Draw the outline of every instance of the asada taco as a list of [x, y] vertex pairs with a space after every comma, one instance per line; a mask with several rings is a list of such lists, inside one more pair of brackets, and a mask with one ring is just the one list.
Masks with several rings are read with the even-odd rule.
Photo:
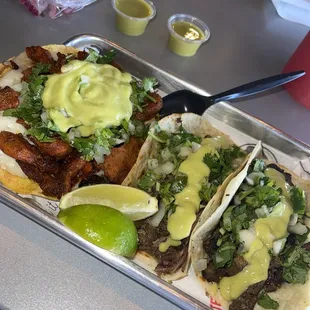
[[136, 258], [147, 268], [154, 272], [167, 281], [182, 278], [187, 274], [189, 263], [188, 246], [191, 233], [199, 218], [203, 208], [212, 208], [214, 199], [226, 186], [234, 175], [238, 173], [246, 161], [247, 154], [237, 147], [229, 137], [213, 127], [200, 116], [190, 113], [183, 114], [173, 114], [162, 119], [151, 128], [149, 136], [144, 145], [145, 149], [144, 157], [137, 161], [136, 166], [127, 182], [131, 185], [148, 192], [159, 200], [159, 211], [150, 218], [136, 223], [139, 239], [138, 252]]
[[307, 309], [310, 305], [310, 283], [309, 279], [310, 261], [309, 213], [310, 205], [310, 181], [302, 179], [285, 167], [256, 157], [260, 150], [260, 144], [243, 171], [230, 182], [216, 210], [211, 214], [204, 215], [204, 221], [195, 231], [192, 236], [190, 253], [193, 267], [207, 294], [222, 305], [223, 309], [236, 310], [269, 309]]
[[155, 78], [146, 78], [141, 81], [137, 81], [114, 62], [115, 51], [111, 50], [101, 55], [94, 50], [80, 51], [74, 48], [61, 45], [28, 46], [23, 53], [1, 64], [0, 65], [0, 183], [19, 194], [32, 194], [58, 198], [76, 186], [101, 183], [121, 184], [128, 174], [138, 158], [139, 151], [147, 135], [149, 123], [157, 114], [162, 106], [162, 99], [154, 90], [157, 84]]

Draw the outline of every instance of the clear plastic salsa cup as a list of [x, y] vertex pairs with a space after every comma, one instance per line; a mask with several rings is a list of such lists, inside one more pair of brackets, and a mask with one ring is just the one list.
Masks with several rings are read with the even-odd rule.
[[138, 36], [143, 34], [150, 20], [153, 19], [156, 14], [156, 9], [154, 5], [151, 1], [147, 0], [112, 0], [112, 5], [115, 11], [115, 20], [117, 29], [123, 33], [127, 35], [134, 36]]
[[197, 18], [186, 14], [178, 14], [171, 16], [168, 20], [168, 27], [170, 34], [168, 44], [169, 48], [175, 53], [181, 56], [189, 57], [195, 55], [200, 46], [209, 39], [210, 35], [210, 31], [208, 27], [204, 22]]

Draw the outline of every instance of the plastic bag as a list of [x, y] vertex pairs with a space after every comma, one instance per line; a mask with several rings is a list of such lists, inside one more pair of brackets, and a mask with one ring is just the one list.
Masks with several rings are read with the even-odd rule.
[[54, 19], [64, 14], [70, 14], [82, 9], [86, 6], [96, 1], [97, 0], [20, 0], [20, 3], [24, 5], [33, 15], [37, 16], [44, 15]]
[[272, 2], [276, 8], [277, 11], [280, 16], [285, 19], [308, 26], [309, 28], [310, 26], [310, 0], [272, 0]]

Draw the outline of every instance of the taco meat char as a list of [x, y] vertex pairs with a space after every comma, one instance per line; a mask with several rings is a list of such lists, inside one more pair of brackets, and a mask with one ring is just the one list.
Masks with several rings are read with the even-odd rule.
[[19, 94], [19, 93], [7, 86], [1, 89], [0, 90], [0, 111], [1, 111], [17, 107], [19, 103], [19, 98], [18, 100]]
[[[253, 157], [243, 171], [234, 179], [230, 183], [226, 189], [230, 194], [233, 200], [221, 201], [214, 213], [205, 219], [192, 236], [191, 251], [191, 256], [194, 268], [208, 295], [221, 303], [224, 309], [234, 310], [271, 309], [292, 309], [292, 304], [297, 309], [306, 309], [310, 304], [310, 282], [309, 278], [310, 264], [310, 239], [309, 214], [310, 182], [299, 178], [284, 167]], [[299, 296], [297, 301], [293, 296]]]
[[150, 129], [149, 136], [144, 145], [148, 148], [145, 157], [137, 161], [139, 171], [130, 185], [135, 186], [149, 193], [159, 200], [159, 212], [150, 218], [136, 223], [139, 237], [139, 242], [137, 258], [146, 264], [162, 278], [168, 280], [175, 280], [186, 275], [189, 264], [189, 257], [188, 252], [191, 232], [199, 221], [202, 208], [213, 208], [214, 200], [226, 185], [230, 178], [241, 168], [245, 161], [246, 154], [242, 151], [226, 136], [214, 128], [200, 116], [190, 113], [186, 113], [181, 115], [175, 114], [161, 120]]
[[[22, 188], [22, 194], [39, 194], [59, 198], [83, 181], [102, 182], [121, 184], [130, 172], [138, 157], [140, 149], [147, 135], [149, 123], [158, 113], [162, 107], [162, 99], [155, 91], [158, 82], [153, 78], [145, 78], [141, 81], [135, 80], [114, 61], [115, 51], [111, 50], [102, 55], [91, 49], [87, 51], [79, 51], [73, 48], [60, 45], [50, 45], [45, 47], [37, 46], [27, 47], [23, 53], [0, 66], [0, 112], [0, 122], [0, 153], [1, 158], [0, 180], [3, 184], [17, 192]], [[34, 181], [39, 186], [34, 190]]]

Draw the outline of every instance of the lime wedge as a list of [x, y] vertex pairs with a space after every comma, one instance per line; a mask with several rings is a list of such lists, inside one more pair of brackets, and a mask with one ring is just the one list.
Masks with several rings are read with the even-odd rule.
[[102, 184], [98, 185], [88, 186], [80, 188], [68, 193], [61, 198], [59, 208], [62, 210], [66, 209], [72, 206], [83, 204], [94, 204], [103, 205], [118, 210], [129, 217], [132, 221], [136, 221], [144, 219], [154, 214], [158, 211], [158, 203], [157, 199], [142, 191], [135, 188], [118, 185]]
[[77, 205], [60, 211], [57, 218], [66, 226], [86, 240], [100, 247], [120, 255], [128, 257], [133, 257], [136, 252], [137, 248], [138, 237], [136, 228], [133, 222], [128, 217], [117, 210], [102, 205], [87, 204]]

